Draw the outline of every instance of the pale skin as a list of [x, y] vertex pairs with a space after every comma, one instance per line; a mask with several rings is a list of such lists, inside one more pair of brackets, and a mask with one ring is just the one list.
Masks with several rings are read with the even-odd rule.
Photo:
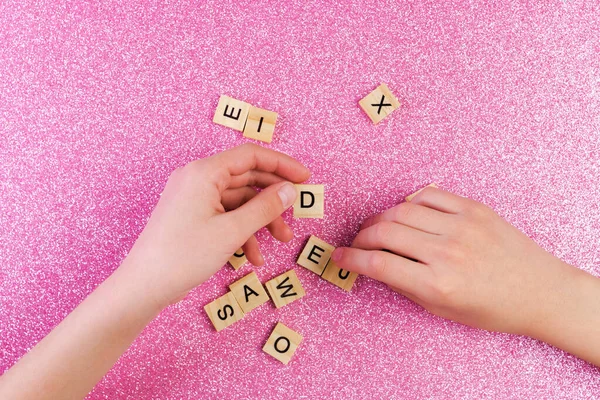
[[[190, 164], [173, 172], [147, 225], [121, 266], [49, 334], [0, 378], [0, 398], [23, 399], [80, 399], [85, 397], [148, 323], [166, 307], [182, 299], [192, 289], [201, 284], [221, 268], [235, 251], [242, 245], [250, 262], [256, 265], [264, 264], [254, 233], [265, 226], [277, 240], [290, 241], [294, 235], [280, 215], [293, 204], [297, 193], [291, 183], [300, 183], [310, 178], [309, 170], [291, 157], [253, 145], [244, 145]], [[403, 203], [365, 221], [351, 247], [336, 249], [332, 256], [340, 267], [377, 279], [437, 315], [482, 329], [526, 335], [545, 341], [600, 366], [600, 301], [600, 280], [555, 258], [482, 204], [435, 188], [426, 188], [409, 203]], [[264, 188], [259, 194], [253, 187]]]

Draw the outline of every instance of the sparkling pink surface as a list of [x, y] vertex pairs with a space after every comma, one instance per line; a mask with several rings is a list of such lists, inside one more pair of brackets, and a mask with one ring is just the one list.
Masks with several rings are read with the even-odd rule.
[[[162, 5], [155, 2], [71, 2], [7, 1], [0, 3], [0, 373], [8, 368], [46, 334], [119, 265], [143, 227], [172, 168], [245, 142], [241, 133], [211, 123], [219, 94], [225, 94], [280, 113], [272, 148], [297, 157], [313, 170], [311, 182], [327, 184], [326, 218], [322, 220], [288, 220], [296, 230], [296, 240], [284, 246], [260, 234], [268, 265], [256, 270], [263, 282], [290, 268], [309, 234], [315, 234], [337, 246], [350, 243], [362, 219], [393, 205], [418, 188], [433, 181], [450, 190], [483, 201], [554, 254], [596, 275], [600, 275], [600, 7], [597, 2], [569, 1], [497, 3], [356, 1], [341, 5], [297, 0], [281, 2], [234, 1]], [[298, 267], [297, 272], [306, 289], [307, 297], [277, 311], [270, 303], [219, 334], [213, 330], [202, 306], [226, 291], [227, 284], [252, 270], [247, 266], [238, 272], [225, 268], [180, 303], [166, 310], [152, 323], [90, 395], [90, 399], [227, 399], [554, 398], [600, 398], [600, 370], [537, 340], [471, 329], [433, 316], [382, 285], [361, 277], [350, 295]], [[278, 320], [297, 330], [305, 339], [292, 362], [285, 367], [259, 350]], [[373, 126], [356, 102], [384, 81], [402, 102], [401, 108], [379, 125]]]

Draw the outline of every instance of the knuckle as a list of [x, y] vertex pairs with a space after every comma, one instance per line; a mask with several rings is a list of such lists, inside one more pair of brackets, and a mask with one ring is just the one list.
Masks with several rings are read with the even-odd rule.
[[459, 293], [459, 289], [457, 284], [451, 279], [447, 278], [443, 278], [434, 283], [430, 289], [432, 297], [435, 303], [447, 307], [452, 308], [458, 306]]
[[374, 226], [374, 240], [378, 243], [383, 243], [387, 241], [391, 233], [393, 227], [393, 223], [386, 221], [381, 221]]
[[434, 191], [439, 190], [436, 188], [431, 186], [427, 186], [421, 190], [421, 194], [422, 192], [423, 196], [427, 196], [434, 192]]
[[239, 146], [239, 150], [240, 149], [244, 151], [253, 151], [258, 147], [257, 145], [253, 143], [248, 142]]
[[195, 179], [198, 175], [202, 174], [205, 169], [206, 165], [206, 160], [196, 160], [185, 165], [184, 167], [180, 168], [181, 172], [180, 173], [183, 179]]
[[414, 206], [410, 203], [402, 203], [396, 207], [394, 214], [394, 219], [398, 222], [406, 221], [410, 218], [414, 211]]
[[487, 206], [481, 203], [474, 201], [473, 201], [467, 210], [467, 214], [473, 218], [476, 219], [482, 219], [488, 216], [492, 210]]
[[369, 263], [368, 261], [369, 268], [374, 278], [380, 280], [387, 276], [388, 271], [388, 267], [387, 258], [382, 254], [378, 252], [373, 252], [370, 256]]
[[464, 245], [462, 241], [452, 237], [453, 238], [447, 238], [438, 245], [435, 251], [437, 258], [441, 260], [446, 263], [453, 265], [462, 265], [466, 260], [467, 256], [467, 252]]
[[169, 180], [177, 179], [178, 177], [182, 175], [183, 169], [183, 167], [179, 167], [175, 169], [174, 169], [169, 176]]

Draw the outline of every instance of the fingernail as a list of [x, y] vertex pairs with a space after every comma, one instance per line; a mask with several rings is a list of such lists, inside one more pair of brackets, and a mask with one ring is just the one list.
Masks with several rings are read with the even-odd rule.
[[286, 183], [278, 190], [278, 194], [282, 202], [284, 208], [286, 209], [292, 205], [296, 199], [297, 193], [296, 189], [292, 183]]
[[337, 261], [341, 260], [343, 254], [343, 250], [342, 248], [339, 248], [335, 249], [331, 256], [332, 260], [337, 262]]

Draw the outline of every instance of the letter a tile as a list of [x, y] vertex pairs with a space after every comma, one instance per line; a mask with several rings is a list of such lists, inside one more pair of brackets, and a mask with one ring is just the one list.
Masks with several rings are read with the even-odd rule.
[[257, 307], [263, 304], [269, 300], [269, 297], [254, 271], [230, 285], [230, 290], [234, 295], [241, 308], [244, 313], [248, 313]]
[[305, 292], [294, 270], [290, 270], [285, 273], [274, 278], [268, 281], [265, 285], [270, 296], [275, 304], [276, 308], [280, 308], [304, 296]]
[[272, 356], [283, 363], [287, 365], [291, 359], [297, 348], [303, 339], [302, 335], [296, 332], [279, 322], [278, 322], [263, 348], [263, 351]]
[[360, 99], [359, 104], [375, 125], [378, 123], [400, 106], [399, 102], [391, 92], [385, 83], [383, 83], [361, 100]]
[[214, 115], [213, 122], [243, 132], [251, 105], [245, 102], [223, 95], [221, 95]]
[[330, 258], [332, 253], [335, 249], [334, 247], [325, 242], [313, 235], [309, 239], [307, 244], [298, 258], [297, 263], [302, 266], [319, 275], [320, 276], [325, 268]]
[[324, 185], [300, 184], [295, 185], [298, 193], [294, 206], [293, 216], [296, 218], [323, 218], [324, 214]]
[[244, 314], [236, 300], [232, 292], [228, 292], [228, 293], [218, 298], [204, 307], [205, 310], [209, 318], [217, 331], [220, 331], [243, 318]]

